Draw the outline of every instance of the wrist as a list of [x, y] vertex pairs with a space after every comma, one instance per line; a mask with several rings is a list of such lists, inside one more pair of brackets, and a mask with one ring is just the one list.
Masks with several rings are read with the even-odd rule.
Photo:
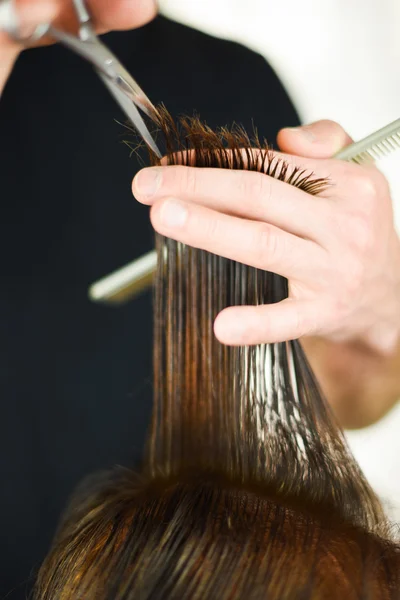
[[377, 352], [361, 341], [355, 341], [344, 343], [337, 343], [321, 338], [302, 338], [302, 344], [307, 356], [324, 393], [342, 427], [352, 429], [365, 427], [379, 420], [394, 406], [400, 396], [400, 342], [390, 356], [385, 356]]

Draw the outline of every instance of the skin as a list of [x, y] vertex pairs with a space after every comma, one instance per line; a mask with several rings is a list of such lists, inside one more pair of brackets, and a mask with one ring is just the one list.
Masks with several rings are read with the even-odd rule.
[[151, 221], [156, 231], [179, 241], [257, 267], [273, 271], [289, 278], [290, 298], [278, 304], [254, 307], [229, 307], [217, 316], [214, 327], [217, 338], [223, 343], [231, 345], [247, 345], [301, 338], [312, 365], [342, 424], [349, 427], [364, 426], [380, 418], [396, 401], [400, 392], [400, 377], [397, 373], [400, 360], [400, 243], [394, 227], [391, 200], [387, 181], [374, 166], [365, 167], [329, 158], [352, 140], [337, 123], [321, 121], [302, 128], [282, 130], [278, 136], [279, 147], [291, 164], [300, 166], [320, 177], [329, 177], [331, 184], [318, 198], [311, 196], [289, 185], [262, 174], [243, 171], [228, 171], [181, 166], [148, 168], [140, 171], [133, 181], [133, 193], [140, 202], [151, 206]]

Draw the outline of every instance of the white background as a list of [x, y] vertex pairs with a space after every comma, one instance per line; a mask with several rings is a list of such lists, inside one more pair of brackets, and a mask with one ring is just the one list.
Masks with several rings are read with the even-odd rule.
[[[400, 0], [282, 0], [159, 0], [160, 8], [167, 16], [217, 36], [238, 41], [264, 55], [279, 75], [305, 123], [322, 118], [328, 118], [339, 121], [356, 140], [400, 117]], [[392, 412], [375, 426], [348, 434], [349, 442], [358, 461], [375, 489], [389, 505], [390, 513], [400, 522], [400, 403]], [[400, 150], [379, 164], [390, 182], [397, 224], [400, 231]]]

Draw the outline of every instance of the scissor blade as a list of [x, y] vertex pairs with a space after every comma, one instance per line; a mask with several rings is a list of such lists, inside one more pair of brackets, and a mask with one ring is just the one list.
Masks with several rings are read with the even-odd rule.
[[127, 70], [120, 64], [118, 64], [118, 69], [115, 76], [115, 83], [125, 94], [129, 96], [134, 103], [148, 116], [153, 120], [154, 120], [157, 113], [156, 108]]
[[114, 83], [118, 87], [147, 115], [153, 119], [156, 112], [155, 107], [137, 83], [125, 68], [107, 47], [95, 35], [88, 37], [83, 41], [72, 35], [53, 27], [49, 27], [48, 33], [58, 41], [88, 61], [101, 73]]
[[90, 40], [82, 41], [77, 37], [51, 26], [50, 25], [48, 32], [52, 37], [73, 51], [81, 57], [89, 61], [94, 67], [111, 76], [114, 73], [115, 69], [109, 70], [108, 65], [112, 66], [112, 61], [116, 59], [111, 54], [107, 47], [97, 40], [95, 36]]
[[147, 145], [156, 155], [161, 160], [162, 155], [145, 123], [138, 110], [131, 98], [126, 95], [119, 87], [116, 87], [115, 83], [102, 73], [100, 71], [99, 74], [104, 83], [115, 98], [125, 113]]

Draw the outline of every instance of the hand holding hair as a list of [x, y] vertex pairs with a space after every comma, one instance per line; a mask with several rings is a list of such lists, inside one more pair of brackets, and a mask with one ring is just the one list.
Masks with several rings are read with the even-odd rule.
[[[400, 546], [381, 505], [349, 451], [343, 435], [324, 400], [299, 341], [238, 347], [219, 344], [213, 333], [213, 321], [217, 313], [230, 306], [274, 306], [288, 296], [287, 280], [267, 270], [268, 262], [262, 252], [249, 258], [264, 267], [258, 270], [156, 234], [157, 268], [154, 285], [153, 413], [143, 466], [140, 475], [123, 468], [91, 478], [72, 500], [37, 579], [35, 600], [74, 600], [193, 599], [278, 600], [399, 600]], [[168, 222], [168, 233], [240, 256], [242, 250], [224, 236], [224, 229], [237, 227], [237, 240], [249, 251], [252, 226], [261, 227], [268, 199], [274, 211], [267, 212], [283, 239], [291, 223], [290, 233], [300, 246], [305, 237], [296, 200], [304, 211], [314, 195], [327, 190], [327, 182], [276, 159], [266, 144], [250, 139], [242, 127], [211, 129], [197, 118], [181, 117], [177, 124], [163, 106], [159, 110], [160, 128], [166, 143], [167, 170], [161, 172], [170, 186], [178, 182], [177, 194], [187, 214], [186, 224], [200, 225], [200, 232], [186, 227], [177, 215]], [[290, 222], [272, 201], [281, 193], [280, 201], [287, 211], [297, 211], [297, 219]], [[252, 187], [238, 173], [261, 174]], [[167, 201], [157, 200], [152, 213], [165, 211]], [[304, 194], [292, 198], [287, 192], [288, 183]], [[182, 169], [184, 164], [195, 165], [205, 176], [199, 178], [197, 169]], [[161, 164], [156, 154], [149, 152], [152, 164]], [[266, 181], [270, 187], [266, 199], [261, 192]], [[234, 171], [234, 177], [223, 179], [220, 174]], [[279, 255], [271, 256], [280, 270]]]
[[133, 192], [140, 202], [151, 205], [151, 220], [156, 231], [173, 239], [246, 264], [280, 274], [289, 279], [289, 298], [273, 305], [229, 307], [220, 313], [215, 321], [215, 333], [221, 342], [231, 345], [246, 345], [276, 342], [313, 335], [336, 341], [360, 341], [382, 354], [394, 352], [400, 334], [400, 243], [394, 227], [390, 194], [387, 181], [376, 168], [356, 165], [328, 158], [352, 141], [338, 124], [328, 121], [321, 121], [303, 128], [282, 130], [278, 137], [279, 146], [286, 154], [282, 155], [291, 165], [313, 173], [318, 178], [329, 178], [330, 185], [315, 197], [293, 186], [258, 172], [177, 166], [161, 167], [142, 170], [133, 181]]
[[[17, 14], [23, 34], [30, 35], [39, 24], [51, 22], [62, 29], [74, 30], [75, 14], [71, 0], [16, 0], [12, 3], [8, 0], [0, 0], [0, 95], [19, 53], [23, 50], [21, 45], [12, 40], [4, 30], [8, 28], [10, 19], [13, 19], [14, 9]], [[150, 20], [156, 15], [156, 0], [88, 0], [87, 4], [95, 20], [99, 32], [105, 33], [110, 30], [128, 29], [141, 26]], [[41, 40], [40, 44], [47, 42]], [[46, 41], [51, 44], [51, 39]]]

